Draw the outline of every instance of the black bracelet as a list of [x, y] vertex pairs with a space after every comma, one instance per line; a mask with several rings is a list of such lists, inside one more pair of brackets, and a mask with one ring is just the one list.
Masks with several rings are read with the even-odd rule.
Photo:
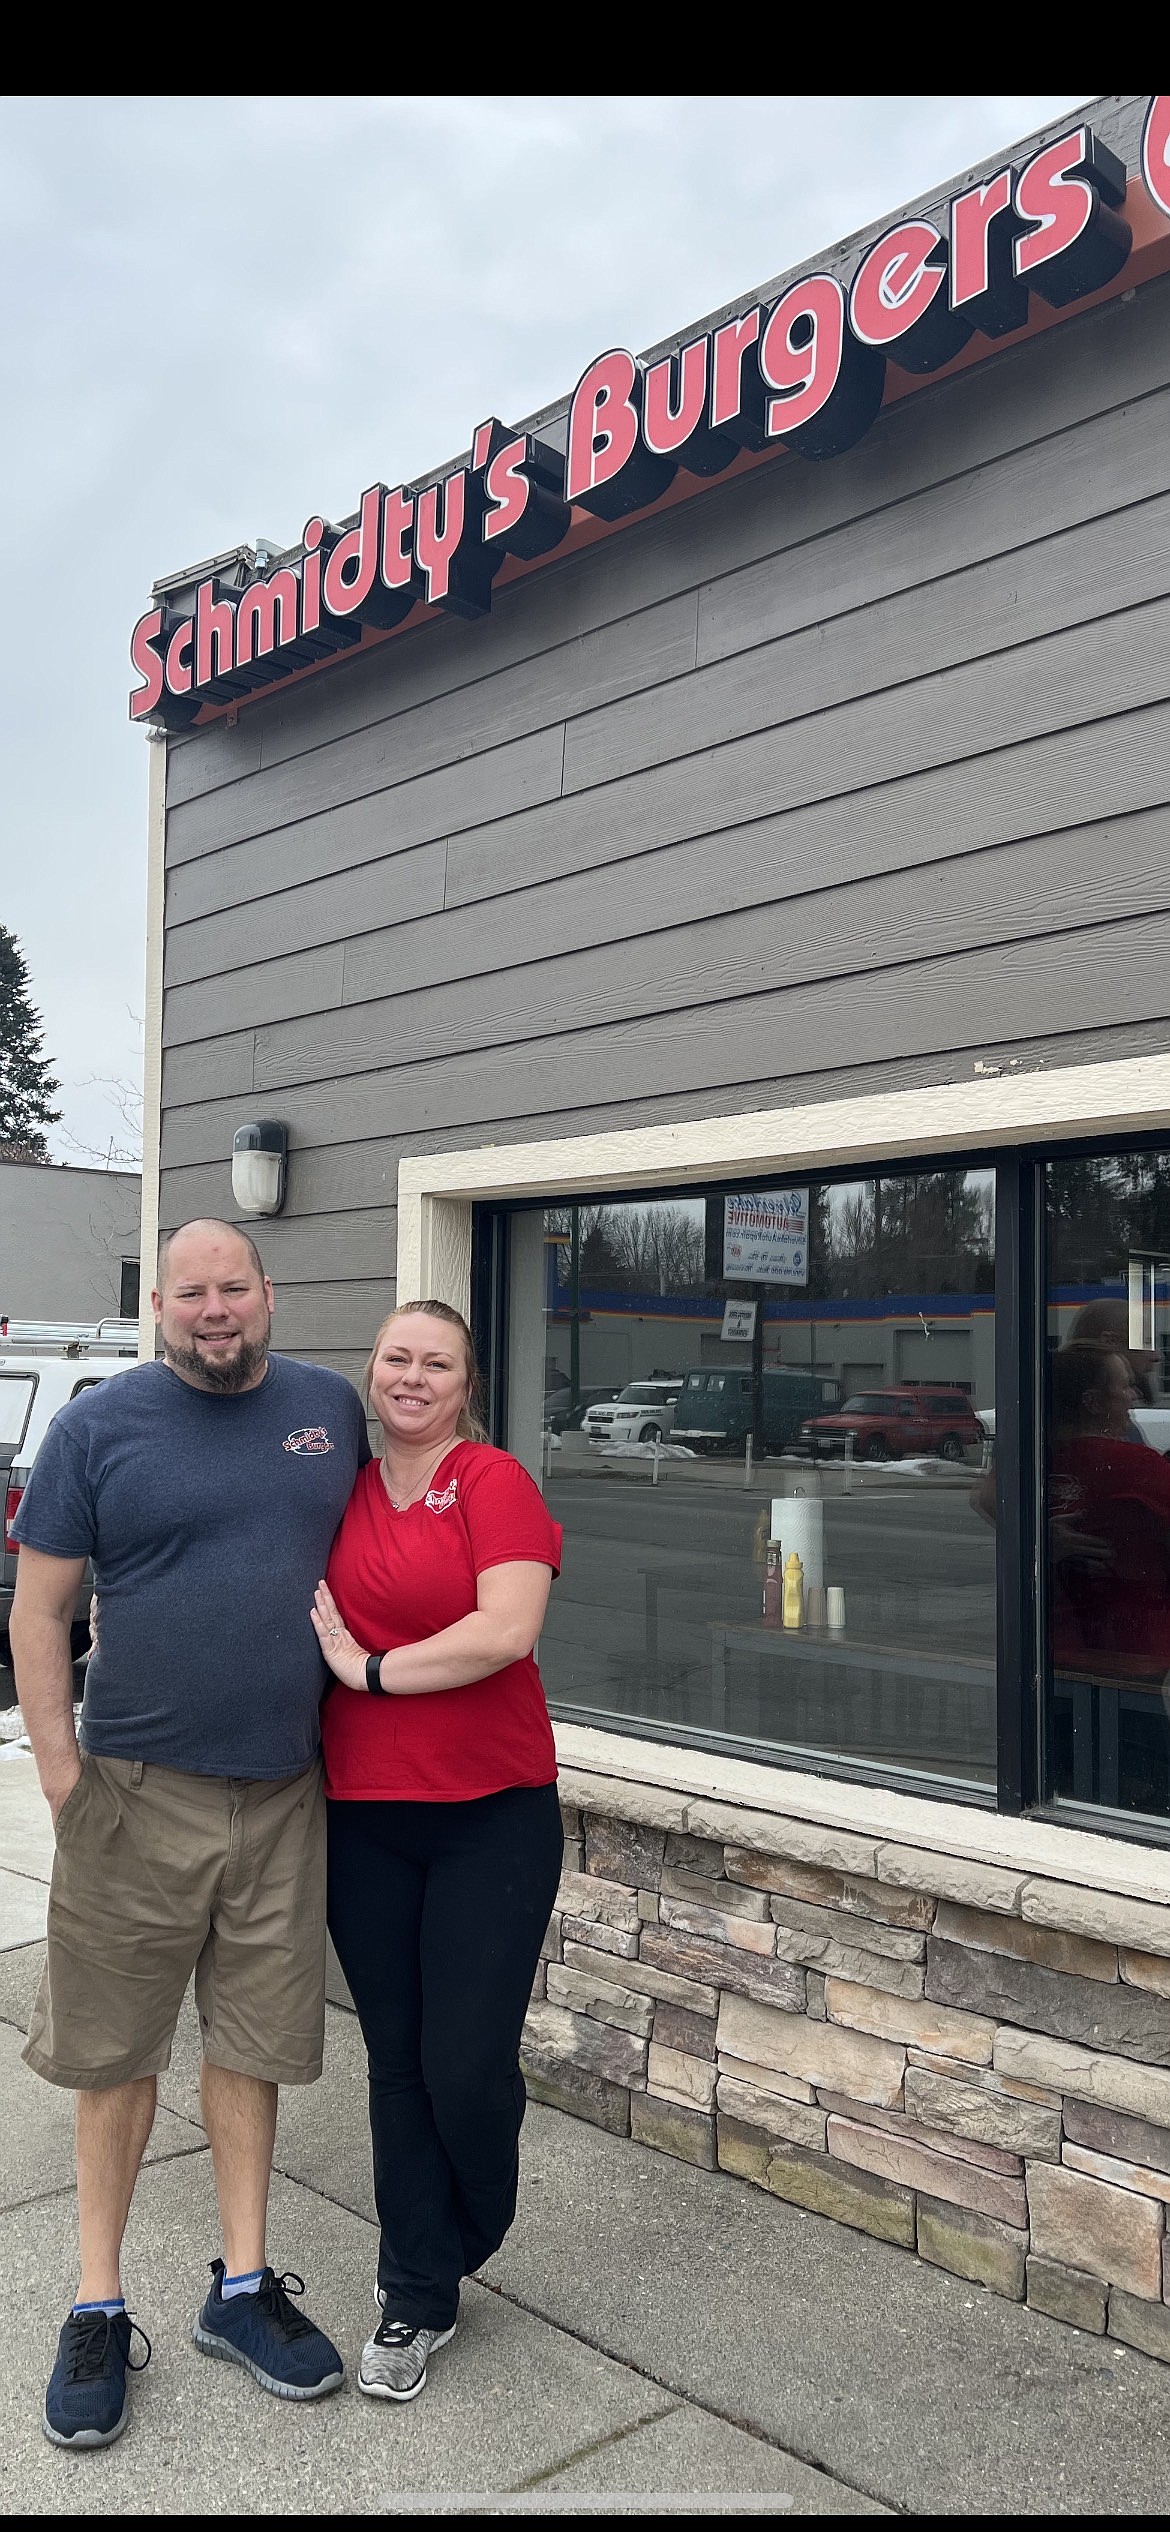
[[380, 1676], [380, 1668], [385, 1655], [381, 1653], [371, 1653], [366, 1657], [365, 1672], [366, 1686], [369, 1693], [373, 1695], [384, 1696], [389, 1693], [382, 1684]]

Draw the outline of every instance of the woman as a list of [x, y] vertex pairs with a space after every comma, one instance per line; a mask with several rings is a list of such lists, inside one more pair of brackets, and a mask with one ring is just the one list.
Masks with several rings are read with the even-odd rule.
[[1170, 1680], [1170, 1467], [1159, 1452], [1145, 1443], [1132, 1419], [1139, 1393], [1129, 1353], [1078, 1340], [1059, 1349], [1051, 1358], [1052, 1441], [1048, 1474], [1051, 1644], [1054, 1674], [1054, 1747], [1058, 1788], [1123, 1809], [1164, 1810], [1170, 1797], [1170, 1742], [1165, 1711]]
[[561, 1533], [524, 1468], [484, 1439], [472, 1413], [477, 1378], [472, 1335], [457, 1311], [435, 1300], [405, 1303], [382, 1324], [366, 1372], [368, 1395], [384, 1432], [382, 1456], [360, 1472], [311, 1615], [336, 1686], [325, 1700], [322, 1723], [329, 1816], [329, 1925], [368, 2047], [375, 2193], [381, 2229], [377, 2295], [384, 2316], [362, 2355], [358, 2387], [374, 2396], [405, 2401], [423, 2390], [428, 2355], [454, 2332], [460, 2283], [498, 2248], [515, 2216], [519, 2131], [526, 2102], [517, 2049], [563, 1857], [553, 1738], [533, 1653], [560, 1558]]
[[1145, 1445], [1131, 1418], [1139, 1395], [1129, 1355], [1081, 1341], [1055, 1351], [1051, 1363], [1053, 1437], [1049, 1473], [1050, 1550], [1054, 1581], [1052, 1634], [1057, 1670], [1111, 1677], [1134, 1687], [1160, 1687], [1170, 1667], [1170, 1469], [1160, 1453]]

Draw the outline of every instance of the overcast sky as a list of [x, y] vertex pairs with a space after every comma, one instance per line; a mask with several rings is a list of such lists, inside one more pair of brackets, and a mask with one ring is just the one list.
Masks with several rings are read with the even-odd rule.
[[1076, 96], [886, 97], [16, 99], [0, 105], [0, 177], [8, 386], [1, 420], [10, 518], [4, 551], [3, 796], [0, 917], [22, 940], [62, 1090], [58, 1158], [125, 1132], [105, 1079], [139, 1075], [143, 972], [146, 740], [127, 724], [128, 637], [154, 577], [256, 536], [292, 542], [313, 508], [344, 515], [370, 480], [403, 481], [459, 451], [487, 411], [516, 419], [567, 391], [593, 355], [616, 341], [643, 348], [1080, 103]]

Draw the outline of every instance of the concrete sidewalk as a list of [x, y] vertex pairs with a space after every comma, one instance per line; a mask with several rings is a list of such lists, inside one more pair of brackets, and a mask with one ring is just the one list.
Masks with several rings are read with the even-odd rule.
[[39, 2432], [44, 2382], [75, 2271], [70, 2104], [22, 2067], [18, 2048], [39, 1973], [50, 1837], [29, 1757], [0, 1760], [0, 2248], [21, 2333], [10, 2336], [0, 2397], [0, 2502], [9, 2513], [766, 2512], [1162, 2512], [1170, 2447], [1170, 2372], [1127, 2349], [1070, 2331], [723, 2175], [703, 2173], [535, 2106], [527, 2118], [519, 2221], [502, 2253], [464, 2294], [459, 2331], [415, 2405], [370, 2404], [353, 2391], [353, 2364], [371, 2322], [375, 2253], [361, 2043], [351, 2014], [331, 2007], [324, 2080], [281, 2101], [271, 2243], [274, 2262], [306, 2276], [309, 2308], [347, 2354], [348, 2385], [321, 2407], [289, 2407], [266, 2398], [235, 2370], [206, 2363], [188, 2336], [218, 2239], [212, 2173], [198, 2113], [196, 2025], [186, 2013], [132, 2217], [127, 2258], [128, 2297], [155, 2344], [152, 2365], [134, 2385], [131, 2428], [110, 2452], [71, 2456], [51, 2450]]

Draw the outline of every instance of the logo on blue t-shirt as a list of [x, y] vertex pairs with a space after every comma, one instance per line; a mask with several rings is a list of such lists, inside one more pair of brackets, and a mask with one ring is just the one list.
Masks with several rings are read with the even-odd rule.
[[330, 1452], [334, 1446], [325, 1427], [304, 1427], [292, 1432], [284, 1441], [283, 1448], [286, 1453], [315, 1455]]

